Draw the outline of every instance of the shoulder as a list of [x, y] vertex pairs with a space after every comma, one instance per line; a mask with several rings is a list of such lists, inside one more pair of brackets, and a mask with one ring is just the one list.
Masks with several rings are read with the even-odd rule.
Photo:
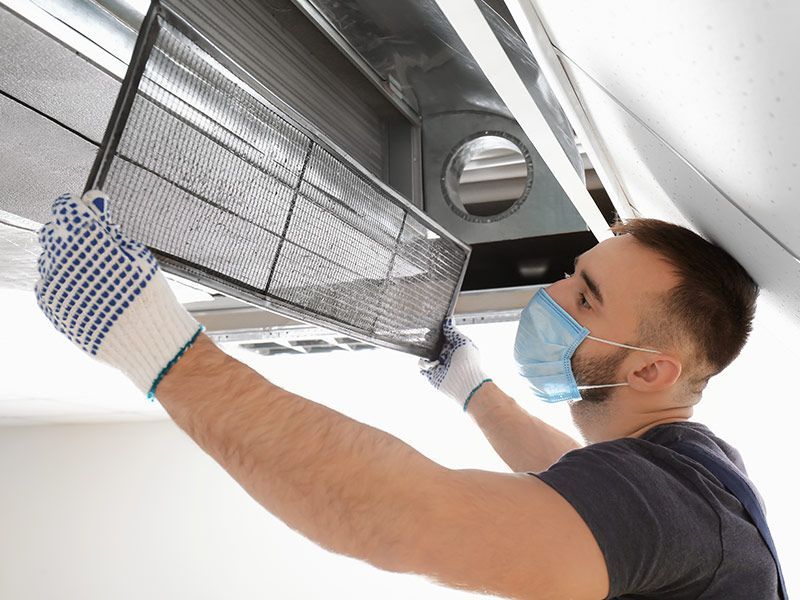
[[643, 435], [641, 439], [662, 446], [669, 448], [672, 443], [690, 441], [700, 445], [718, 455], [726, 458], [735, 464], [742, 472], [746, 474], [745, 466], [741, 455], [735, 447], [716, 435], [705, 425], [695, 422], [681, 422], [654, 427]]
[[548, 470], [535, 475], [565, 498], [575, 509], [591, 530], [605, 557], [613, 596], [647, 590], [701, 589], [706, 585], [722, 558], [721, 527], [719, 514], [703, 489], [702, 477], [688, 460], [664, 446], [649, 439], [625, 438], [596, 444], [568, 452]]
[[707, 495], [708, 473], [693, 461], [671, 447], [675, 443], [689, 440], [706, 448], [715, 454], [731, 459], [734, 463], [741, 464], [741, 458], [734, 448], [713, 435], [704, 425], [693, 423], [682, 423], [658, 426], [639, 438], [625, 438], [593, 444], [569, 452], [547, 470], [536, 476], [559, 490], [572, 491], [580, 495], [594, 488], [603, 487], [608, 492], [608, 484], [613, 482], [618, 490], [629, 498], [631, 494], [648, 501], [676, 506], [683, 510], [690, 508], [699, 511], [710, 508]]
[[[653, 526], [675, 527], [677, 522], [685, 522], [687, 514], [705, 516], [710, 527], [716, 523], [716, 512], [707, 497], [704, 477], [690, 460], [665, 446], [641, 438], [624, 438], [595, 444], [569, 452], [547, 470], [535, 475], [560, 493], [581, 512], [583, 505], [589, 504], [586, 516], [595, 520], [602, 519], [606, 523], [605, 514], [626, 506], [632, 512], [629, 516], [641, 519], [645, 517], [654, 518]], [[603, 523], [597, 523], [598, 528], [604, 527]]]

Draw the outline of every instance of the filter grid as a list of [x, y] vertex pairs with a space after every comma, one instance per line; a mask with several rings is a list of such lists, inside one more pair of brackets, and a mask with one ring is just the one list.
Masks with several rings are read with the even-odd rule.
[[[319, 325], [336, 329], [364, 340], [432, 358], [438, 350], [441, 322], [450, 310], [461, 283], [470, 249], [366, 174], [307, 125], [290, 116], [244, 81], [221, 53], [166, 7], [153, 5], [157, 15], [140, 31], [141, 62], [132, 61], [126, 81], [132, 81], [128, 105], [119, 100], [107, 134], [95, 169], [102, 171], [102, 155], [106, 157], [107, 171], [101, 173], [102, 188], [111, 196], [111, 216], [127, 233], [151, 247], [166, 268], [253, 303]], [[141, 42], [149, 34], [151, 45]]]

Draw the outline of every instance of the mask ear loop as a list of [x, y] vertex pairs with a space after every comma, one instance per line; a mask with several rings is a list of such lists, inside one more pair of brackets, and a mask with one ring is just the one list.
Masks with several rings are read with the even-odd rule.
[[[604, 339], [589, 335], [585, 336], [592, 340], [627, 349], [659, 354], [662, 352], [661, 351], [633, 346]], [[577, 386], [579, 390], [584, 390], [626, 386], [630, 384], [626, 382], [623, 383], [611, 384], [591, 385]]]
[[660, 354], [661, 352], [658, 350], [642, 348], [612, 341], [590, 335], [585, 336], [589, 339], [600, 342], [619, 347], [633, 350], [637, 350], [652, 353]]
[[584, 390], [604, 388], [625, 386], [630, 385], [626, 382], [623, 383], [611, 384], [587, 385], [581, 386], [576, 386], [580, 390]]

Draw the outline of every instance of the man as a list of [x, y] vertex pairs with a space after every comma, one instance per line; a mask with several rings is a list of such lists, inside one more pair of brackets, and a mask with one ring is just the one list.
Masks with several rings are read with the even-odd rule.
[[446, 323], [447, 342], [437, 364], [426, 366], [429, 380], [465, 407], [516, 474], [447, 469], [425, 458], [398, 439], [278, 387], [218, 349], [173, 296], [148, 248], [124, 236], [107, 218], [105, 197], [91, 192], [79, 200], [65, 194], [53, 204], [53, 219], [40, 232], [38, 303], [55, 326], [88, 353], [123, 370], [143, 392], [156, 396], [172, 418], [265, 508], [324, 547], [393, 571], [423, 574], [450, 586], [517, 598], [776, 598], [777, 573], [768, 548], [736, 499], [707, 468], [668, 446], [688, 440], [742, 465], [735, 451], [700, 425], [687, 422], [708, 378], [723, 369], [740, 352], [750, 329], [758, 287], [729, 255], [687, 230], [656, 221], [633, 221], [617, 228], [618, 235], [578, 257], [575, 274], [536, 294], [522, 315], [515, 350], [520, 369], [536, 393], [548, 401], [584, 399], [570, 404], [576, 422], [590, 445], [586, 447], [521, 410], [481, 371], [474, 346]]

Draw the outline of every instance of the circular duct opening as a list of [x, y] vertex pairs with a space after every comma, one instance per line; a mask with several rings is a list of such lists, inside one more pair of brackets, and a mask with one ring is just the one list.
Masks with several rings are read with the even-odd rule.
[[473, 222], [491, 222], [503, 219], [517, 210], [529, 193], [533, 178], [532, 162], [528, 151], [520, 141], [504, 132], [487, 132], [471, 136], [456, 145], [445, 161], [442, 179], [443, 194], [447, 202], [461, 217]]

